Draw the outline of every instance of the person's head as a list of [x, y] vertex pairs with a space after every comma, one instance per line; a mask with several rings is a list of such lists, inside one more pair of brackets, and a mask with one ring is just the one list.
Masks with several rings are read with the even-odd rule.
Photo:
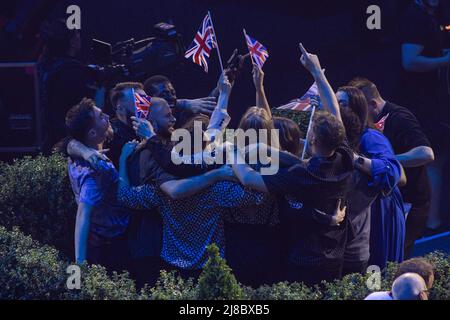
[[177, 100], [176, 92], [171, 82], [167, 77], [160, 75], [156, 75], [147, 79], [144, 83], [144, 89], [147, 93], [153, 97], [157, 97], [166, 100], [170, 107], [173, 108], [176, 106]]
[[366, 99], [368, 108], [369, 115], [372, 120], [381, 112], [385, 102], [382, 98], [379, 92], [377, 87], [374, 83], [369, 80], [365, 78], [358, 77], [351, 80], [348, 84], [348, 86], [356, 87], [362, 91]]
[[361, 140], [361, 136], [364, 130], [364, 128], [361, 123], [360, 119], [357, 114], [353, 112], [350, 108], [341, 108], [341, 116], [345, 131], [348, 142], [351, 147], [355, 152], [359, 151], [360, 142]]
[[152, 105], [151, 105], [148, 117], [148, 119], [152, 124], [157, 135], [164, 139], [170, 140], [171, 135], [174, 130], [175, 122], [176, 120], [172, 113], [172, 111], [168, 104], [166, 100], [152, 96], [151, 101]]
[[355, 87], [351, 86], [343, 86], [338, 89], [336, 95], [339, 105], [341, 109], [346, 108], [350, 109], [359, 117], [360, 121], [364, 128], [372, 126], [372, 121], [369, 119], [367, 102], [363, 92], [359, 89]]
[[332, 155], [339, 145], [343, 143], [345, 138], [345, 130], [343, 125], [333, 114], [323, 111], [317, 111], [314, 116], [311, 133], [309, 139], [313, 156], [328, 156]]
[[123, 122], [131, 126], [131, 122], [130, 117], [135, 115], [135, 99], [132, 93], [132, 89], [137, 93], [145, 95], [144, 87], [141, 83], [137, 82], [122, 82], [124, 83], [119, 83], [111, 90], [110, 95], [110, 101], [112, 106], [115, 111], [117, 118]]
[[[267, 144], [271, 146], [271, 140], [270, 138], [271, 130], [275, 130], [273, 121], [270, 115], [265, 109], [257, 107], [250, 107], [242, 117], [239, 124], [238, 128], [243, 130], [244, 132], [250, 129], [256, 130], [257, 135], [260, 130], [267, 130]], [[259, 141], [259, 134], [258, 137], [258, 143]]]
[[300, 155], [301, 151], [301, 147], [300, 139], [305, 135], [301, 131], [298, 125], [292, 120], [288, 118], [284, 117], [274, 117], [273, 120], [274, 127], [279, 130], [279, 135], [280, 149], [291, 153], [295, 155]]
[[80, 52], [81, 48], [81, 36], [79, 30], [71, 30], [67, 28], [66, 21], [63, 19], [58, 19], [56, 20], [48, 21], [43, 24], [41, 28], [40, 35], [43, 41], [46, 50], [49, 57], [57, 57], [70, 56], [74, 57]]
[[113, 133], [112, 128], [109, 121], [109, 117], [98, 108], [93, 100], [87, 98], [83, 98], [80, 103], [72, 107], [66, 114], [65, 122], [68, 133], [71, 137], [90, 147], [96, 147], [104, 142], [106, 139], [111, 137]]
[[392, 289], [392, 295], [394, 300], [428, 300], [428, 291], [424, 279], [419, 275], [415, 273], [405, 273], [400, 276], [393, 282]]
[[[195, 150], [194, 151], [195, 145], [195, 140], [193, 139], [202, 139], [202, 150], [204, 150], [207, 144], [207, 140], [204, 134], [206, 131], [208, 127], [210, 121], [209, 117], [203, 114], [199, 114], [192, 117], [183, 125], [183, 129], [185, 129], [188, 131], [191, 138], [191, 154], [193, 154], [197, 151], [197, 152], [201, 150]], [[195, 134], [195, 126], [197, 126], [200, 125], [201, 132], [201, 136], [197, 137]]]
[[428, 289], [432, 288], [434, 281], [434, 269], [433, 265], [424, 258], [413, 258], [403, 262], [399, 265], [396, 273], [394, 278], [397, 278], [406, 273], [415, 273], [420, 275], [424, 280], [426, 284]]

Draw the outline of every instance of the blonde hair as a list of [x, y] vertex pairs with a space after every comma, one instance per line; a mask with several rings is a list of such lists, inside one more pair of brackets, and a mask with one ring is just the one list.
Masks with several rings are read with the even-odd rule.
[[[244, 130], [253, 129], [255, 130], [266, 129], [270, 135], [271, 130], [275, 129], [272, 117], [265, 109], [254, 106], [255, 107], [250, 107], [242, 117], [239, 124], [238, 128]], [[270, 145], [270, 139], [268, 139], [267, 144]]]

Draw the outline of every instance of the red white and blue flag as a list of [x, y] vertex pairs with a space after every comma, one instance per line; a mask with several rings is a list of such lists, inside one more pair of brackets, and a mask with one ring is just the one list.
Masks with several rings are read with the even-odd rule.
[[185, 58], [194, 60], [193, 62], [203, 67], [206, 73], [208, 70], [208, 62], [211, 52], [213, 48], [217, 48], [217, 42], [212, 23], [211, 16], [210, 18], [209, 12], [205, 17], [201, 26], [196, 35], [191, 45], [185, 54]]
[[151, 97], [146, 95], [142, 95], [138, 93], [134, 92], [135, 106], [135, 113], [137, 118], [139, 118], [143, 119], [147, 118], [150, 108], [152, 104], [151, 101]]
[[248, 48], [251, 56], [255, 64], [257, 64], [261, 69], [269, 55], [267, 50], [262, 44], [245, 33], [245, 36]]
[[320, 104], [317, 83], [315, 82], [302, 97], [297, 99], [292, 100], [288, 103], [285, 105], [279, 107], [276, 109], [285, 110], [308, 111], [312, 110], [312, 105], [315, 104]]
[[378, 122], [374, 124], [375, 128], [382, 132], [383, 132], [385, 127], [385, 123], [387, 119], [389, 116], [389, 114], [386, 114], [385, 116], [381, 118]]

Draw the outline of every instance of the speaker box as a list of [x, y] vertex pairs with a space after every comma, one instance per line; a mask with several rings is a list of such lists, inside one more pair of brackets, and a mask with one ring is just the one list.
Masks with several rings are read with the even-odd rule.
[[20, 62], [16, 63], [0, 63], [0, 153], [35, 153], [40, 151], [43, 143], [43, 134], [42, 121], [43, 113], [40, 106], [39, 79], [37, 67], [37, 63], [25, 62]]

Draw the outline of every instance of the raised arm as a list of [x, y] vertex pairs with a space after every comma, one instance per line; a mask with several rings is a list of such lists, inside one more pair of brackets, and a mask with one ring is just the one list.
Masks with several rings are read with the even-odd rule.
[[302, 53], [300, 60], [303, 66], [310, 72], [317, 84], [321, 101], [325, 109], [337, 117], [341, 122], [342, 120], [340, 113], [339, 104], [334, 91], [329, 83], [321, 66], [318, 56], [307, 52], [301, 43], [300, 46]]
[[265, 109], [272, 118], [272, 115], [270, 107], [265, 94], [264, 85], [264, 75], [265, 75], [261, 68], [255, 64], [254, 63], [253, 70], [253, 81], [255, 86], [256, 92], [256, 106]]
[[214, 142], [215, 138], [222, 133], [227, 127], [231, 119], [227, 111], [228, 106], [232, 88], [232, 85], [228, 78], [226, 74], [222, 74], [219, 80], [218, 87], [220, 93], [217, 104], [211, 117], [206, 133], [209, 137], [211, 142]]

